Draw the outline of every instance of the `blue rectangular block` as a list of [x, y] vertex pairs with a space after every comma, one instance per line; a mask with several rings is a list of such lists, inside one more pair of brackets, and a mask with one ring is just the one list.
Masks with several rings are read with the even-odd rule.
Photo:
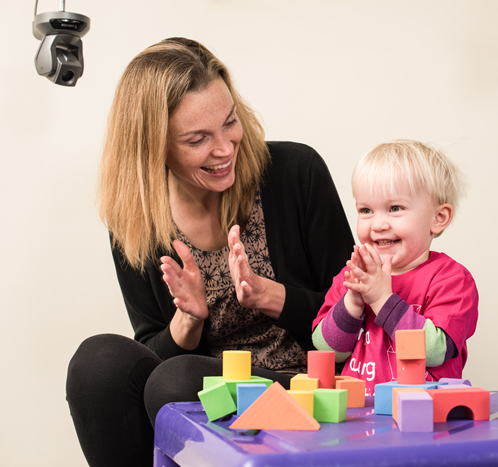
[[259, 384], [255, 384], [237, 383], [236, 387], [237, 395], [237, 416], [239, 416], [257, 399], [264, 393], [267, 388], [266, 384], [261, 383]]
[[430, 389], [436, 389], [440, 383], [436, 382], [426, 382], [425, 384], [415, 385], [408, 385], [398, 384], [396, 380], [391, 382], [383, 383], [375, 385], [375, 396], [374, 403], [375, 413], [381, 415], [392, 415], [392, 389], [395, 387], [415, 388]]

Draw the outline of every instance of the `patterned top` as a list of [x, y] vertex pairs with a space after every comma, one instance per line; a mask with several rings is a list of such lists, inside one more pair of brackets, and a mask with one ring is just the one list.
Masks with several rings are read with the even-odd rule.
[[[243, 350], [252, 351], [252, 365], [278, 371], [292, 372], [306, 372], [306, 353], [287, 330], [275, 326], [271, 318], [255, 309], [243, 308], [238, 302], [229, 267], [229, 245], [218, 251], [203, 251], [193, 246], [179, 230], [179, 237], [191, 250], [195, 261], [204, 278], [209, 315], [204, 325], [206, 333], [208, 347], [211, 355], [221, 359], [223, 350]], [[260, 193], [257, 189], [250, 219], [245, 230], [240, 237], [248, 257], [249, 265], [257, 275], [275, 280], [275, 275], [271, 264], [267, 245], [265, 225]]]

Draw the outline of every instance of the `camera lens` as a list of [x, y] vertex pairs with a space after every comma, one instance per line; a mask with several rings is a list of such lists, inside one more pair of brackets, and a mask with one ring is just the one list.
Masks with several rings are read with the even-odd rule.
[[74, 76], [74, 72], [72, 71], [67, 71], [63, 73], [61, 79], [63, 80], [61, 81], [67, 82], [73, 79]]

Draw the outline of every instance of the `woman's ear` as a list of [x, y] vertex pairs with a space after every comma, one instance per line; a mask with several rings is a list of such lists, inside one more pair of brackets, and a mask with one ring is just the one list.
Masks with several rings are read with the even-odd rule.
[[432, 234], [437, 235], [443, 232], [450, 223], [453, 217], [454, 212], [453, 205], [446, 203], [441, 205], [436, 208], [435, 215], [431, 231]]

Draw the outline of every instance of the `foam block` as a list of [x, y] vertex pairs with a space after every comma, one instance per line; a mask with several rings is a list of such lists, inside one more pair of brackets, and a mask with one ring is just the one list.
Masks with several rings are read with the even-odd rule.
[[236, 411], [237, 408], [231, 396], [227, 386], [223, 383], [220, 383], [198, 392], [198, 396], [202, 404], [208, 418], [211, 421], [215, 420]]
[[316, 431], [320, 428], [320, 424], [276, 381], [229, 427], [233, 429], [277, 430], [301, 430]]
[[[401, 393], [415, 393], [413, 392], [422, 393], [426, 393], [425, 389], [420, 388], [400, 387], [394, 387], [392, 390], [392, 415], [393, 419], [397, 422], [398, 400], [398, 395]], [[432, 414], [431, 416], [431, 421], [432, 419]]]
[[316, 378], [309, 378], [307, 374], [298, 374], [292, 378], [291, 377], [290, 384], [290, 389], [300, 391], [313, 391], [314, 389], [318, 389], [319, 385], [319, 380]]
[[307, 357], [308, 369], [308, 378], [317, 378], [319, 381], [319, 388], [327, 388], [331, 389], [335, 388], [335, 351], [323, 351], [315, 350], [313, 351], [308, 351]]
[[472, 387], [472, 385], [469, 380], [465, 379], [447, 378], [441, 378], [439, 381], [439, 383], [445, 383], [449, 385], [458, 384], [462, 384]]
[[251, 378], [251, 351], [231, 351], [223, 351], [223, 378], [229, 380], [247, 380]]
[[442, 390], [427, 390], [428, 394], [433, 398], [434, 408], [434, 422], [446, 422], [449, 412], [456, 407], [461, 406], [465, 406], [467, 417], [476, 420], [489, 420], [490, 416], [490, 392], [483, 389], [470, 387], [465, 389], [452, 389], [450, 388]]
[[465, 384], [449, 384], [443, 383], [445, 384], [438, 384], [441, 382], [438, 382], [437, 390], [438, 389], [467, 389], [472, 386], [470, 386]]
[[426, 372], [425, 359], [409, 359], [407, 360], [397, 359], [397, 380], [399, 384], [424, 384]]
[[396, 358], [403, 360], [413, 360], [426, 359], [426, 352], [425, 329], [418, 329], [416, 330], [400, 330], [395, 332]]
[[314, 397], [314, 408], [313, 415], [316, 420], [320, 422], [324, 422], [339, 423], [346, 420], [347, 410], [348, 391], [343, 389], [326, 389], [324, 388], [313, 391]]
[[393, 388], [398, 387], [418, 387], [426, 390], [429, 389], [433, 389], [437, 388], [438, 382], [427, 382], [422, 385], [402, 385], [395, 381], [391, 381], [393, 382], [382, 383], [375, 385], [375, 389], [374, 408], [376, 414], [385, 415], [392, 415], [392, 392]]
[[398, 427], [401, 432], [430, 432], [434, 431], [433, 411], [433, 398], [425, 391], [420, 392], [402, 392], [397, 394], [397, 402], [398, 412], [397, 421]]
[[287, 392], [312, 416], [314, 415], [313, 406], [314, 408], [314, 396], [313, 391], [301, 390], [288, 390]]
[[239, 383], [236, 385], [237, 399], [237, 415], [239, 416], [257, 399], [265, 392], [267, 388], [266, 384], [253, 383], [253, 384]]
[[336, 380], [335, 389], [343, 389], [348, 391], [347, 400], [347, 408], [361, 407], [365, 407], [365, 391], [366, 381], [347, 376], [336, 376]]
[[203, 389], [206, 389], [214, 385], [221, 383], [225, 383], [228, 388], [233, 400], [236, 405], [237, 403], [237, 390], [236, 388], [237, 384], [264, 384], [268, 387], [274, 382], [269, 379], [256, 376], [251, 376], [250, 380], [226, 380], [220, 376], [207, 376], [203, 378]]

